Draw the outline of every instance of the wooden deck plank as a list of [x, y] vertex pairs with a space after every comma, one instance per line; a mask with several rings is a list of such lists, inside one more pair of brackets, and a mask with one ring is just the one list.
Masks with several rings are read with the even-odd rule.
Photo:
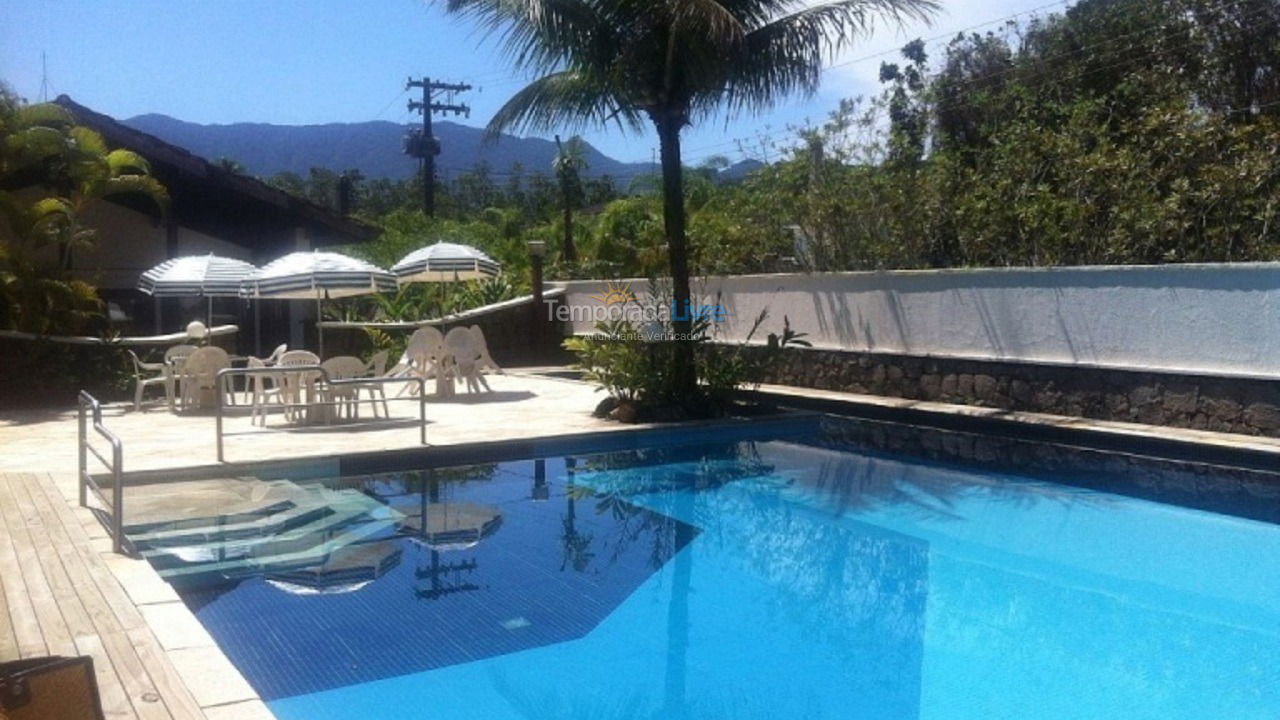
[[45, 479], [38, 484], [61, 520], [64, 529], [75, 551], [83, 560], [84, 573], [82, 582], [92, 581], [125, 631], [147, 626], [144, 619], [93, 547], [80, 522], [80, 515], [88, 515], [88, 510], [80, 514], [65, 502], [59, 500], [60, 495], [50, 480]]
[[109, 720], [138, 720], [126, 692], [117, 675], [113, 664], [99, 637], [95, 635], [76, 638], [78, 654], [91, 656], [94, 661], [94, 669], [104, 713]]
[[31, 532], [33, 527], [39, 524], [39, 517], [22, 487], [22, 476], [14, 476], [5, 484], [4, 492], [10, 500], [6, 509], [8, 525], [20, 566], [49, 654], [54, 655], [74, 656], [76, 651], [71, 631], [56, 600]]
[[[61, 555], [69, 573], [80, 578], [76, 590], [90, 617], [98, 639], [113, 670], [113, 681], [132, 708], [131, 712], [141, 720], [168, 720], [176, 716], [169, 711], [168, 699], [160, 690], [167, 681], [167, 674], [158, 671], [153, 673], [163, 678], [162, 682], [155, 682], [142, 655], [130, 642], [129, 631], [122, 623], [120, 614], [103, 591], [103, 586], [110, 583], [128, 603], [124, 592], [91, 547], [91, 543], [74, 517], [74, 511], [62, 501], [56, 488], [49, 482], [33, 476], [27, 480], [27, 490], [34, 496], [39, 493], [46, 514], [42, 517], [52, 526], [50, 530], [55, 542], [62, 544], [69, 551]], [[153, 664], [169, 667], [170, 672], [176, 673], [165, 658], [152, 656]], [[184, 697], [176, 697], [171, 701], [176, 707], [185, 708]], [[129, 610], [141, 617], [130, 602]]]
[[46, 522], [46, 531], [49, 535], [52, 547], [59, 548], [58, 558], [68, 579], [74, 578], [73, 590], [88, 622], [88, 632], [74, 637], [79, 654], [93, 656], [93, 666], [102, 700], [102, 709], [109, 717], [136, 720], [137, 716], [113, 661], [101, 640], [100, 633], [104, 628], [110, 632], [124, 632], [106, 601], [96, 594], [96, 585], [92, 583], [84, 566], [84, 557], [73, 549], [76, 545], [68, 535], [55, 507], [34, 475], [29, 475], [26, 479], [28, 494]]
[[8, 603], [4, 589], [4, 578], [0, 575], [0, 662], [16, 659], [20, 657], [18, 642], [8, 608]]
[[[94, 606], [98, 626], [123, 631], [128, 636], [132, 648], [170, 716], [178, 720], [202, 720], [203, 714], [148, 628], [124, 631], [94, 582], [83, 582], [78, 585], [83, 601]], [[26, 490], [34, 499], [38, 496], [43, 502], [35, 502], [43, 524], [47, 526], [53, 543], [70, 548], [73, 544], [57, 514], [56, 505], [59, 499], [55, 487], [45, 494], [38, 477], [32, 475], [25, 478]], [[69, 570], [86, 576], [84, 559], [77, 554], [66, 553], [62, 557]], [[140, 716], [147, 717], [150, 709], [146, 712], [138, 712]], [[85, 537], [90, 548], [94, 543]], [[134, 703], [147, 701], [135, 698]]]
[[158, 690], [146, 670], [141, 659], [132, 645], [129, 636], [122, 630], [99, 635], [138, 717], [142, 720], [172, 720], [172, 716], [164, 703]]
[[149, 628], [128, 631], [128, 635], [160, 693], [169, 711], [175, 720], [204, 720], [205, 715], [173, 665], [168, 660], [158, 640]]
[[37, 522], [28, 524], [28, 531], [47, 580], [73, 640], [79, 636], [96, 634], [95, 628], [76, 590], [75, 584], [64, 565], [62, 554], [70, 544], [60, 532], [57, 537], [63, 542], [56, 542], [51, 522], [52, 510], [43, 494], [37, 490], [35, 495], [32, 490], [36, 481], [33, 475], [28, 474], [18, 476], [18, 480], [12, 483], [11, 490], [19, 500], [21, 507], [24, 503], [33, 509], [37, 517]]
[[0, 479], [0, 578], [4, 579], [3, 585], [16, 638], [20, 657], [36, 657], [50, 654], [35, 606], [32, 593], [22, 568], [22, 559], [19, 553], [18, 536], [25, 533], [18, 514], [9, 486], [15, 481], [12, 475], [2, 475]]

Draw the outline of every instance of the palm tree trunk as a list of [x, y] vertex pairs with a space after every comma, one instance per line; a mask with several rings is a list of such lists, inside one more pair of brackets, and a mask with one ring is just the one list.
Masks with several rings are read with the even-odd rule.
[[568, 263], [572, 263], [576, 262], [576, 250], [573, 239], [572, 209], [570, 193], [568, 187], [563, 187], [564, 205], [563, 211], [564, 233], [562, 249], [562, 260]]
[[674, 386], [684, 397], [693, 398], [696, 391], [696, 379], [694, 349], [692, 338], [692, 312], [687, 241], [685, 231], [685, 215], [680, 134], [684, 122], [683, 118], [660, 114], [654, 118], [660, 144], [660, 154], [663, 183], [664, 221], [672, 283], [673, 320], [672, 329], [677, 336], [675, 344], [676, 360]]

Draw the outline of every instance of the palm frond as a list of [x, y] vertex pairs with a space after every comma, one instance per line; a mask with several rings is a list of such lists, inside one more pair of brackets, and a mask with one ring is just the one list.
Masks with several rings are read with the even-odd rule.
[[54, 103], [40, 103], [20, 107], [15, 111], [16, 127], [46, 127], [62, 130], [75, 125], [75, 118], [70, 112], [61, 106]]
[[669, 0], [676, 29], [681, 32], [705, 33], [707, 41], [719, 47], [734, 47], [744, 41], [748, 28], [747, 24], [719, 0]]
[[74, 208], [68, 200], [60, 197], [46, 197], [38, 200], [31, 205], [29, 212], [31, 219], [35, 222], [39, 222], [55, 216], [62, 216], [73, 220], [75, 216]]
[[569, 70], [550, 74], [534, 81], [511, 97], [494, 115], [486, 129], [491, 137], [505, 131], [530, 132], [543, 132], [558, 127], [579, 128], [590, 126], [603, 126], [614, 120], [624, 128], [640, 130], [642, 119], [635, 108], [606, 84], [594, 81], [581, 72]]
[[113, 175], [150, 175], [150, 165], [144, 157], [135, 152], [122, 149], [118, 149], [106, 154], [106, 161]]
[[100, 195], [102, 197], [133, 195], [144, 197], [152, 201], [162, 214], [167, 213], [169, 205], [169, 196], [164, 186], [151, 176], [145, 175], [130, 174], [111, 177], [104, 181]]
[[43, 126], [33, 126], [16, 131], [3, 138], [4, 150], [0, 155], [4, 162], [3, 171], [11, 172], [46, 159], [63, 155], [67, 150], [66, 136], [59, 130]]
[[97, 156], [105, 155], [108, 151], [105, 141], [99, 133], [87, 127], [81, 126], [75, 126], [68, 131], [74, 141], [77, 149], [84, 153]]
[[809, 7], [774, 19], [748, 32], [740, 62], [730, 63], [724, 100], [731, 112], [769, 108], [780, 99], [797, 93], [811, 94], [817, 90], [823, 66], [856, 39], [872, 32], [878, 20], [900, 24], [913, 20], [927, 21], [938, 6], [935, 0], [840, 0]]
[[446, 0], [446, 11], [475, 20], [486, 36], [496, 36], [508, 60], [516, 66], [544, 73], [561, 68], [587, 48], [603, 48], [616, 47], [610, 25], [606, 23], [598, 3], [587, 0]]

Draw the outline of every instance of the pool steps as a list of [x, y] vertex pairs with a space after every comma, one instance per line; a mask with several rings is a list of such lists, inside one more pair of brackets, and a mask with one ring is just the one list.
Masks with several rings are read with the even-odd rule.
[[402, 520], [401, 514], [356, 490], [299, 486], [287, 481], [275, 481], [270, 496], [262, 498], [263, 506], [230, 514], [200, 518], [187, 518], [175, 523], [154, 522], [125, 529], [135, 549], [155, 567], [160, 576], [173, 581], [199, 584], [202, 580], [220, 581], [231, 578], [305, 567], [322, 563], [334, 551], [375, 538], [393, 535]]

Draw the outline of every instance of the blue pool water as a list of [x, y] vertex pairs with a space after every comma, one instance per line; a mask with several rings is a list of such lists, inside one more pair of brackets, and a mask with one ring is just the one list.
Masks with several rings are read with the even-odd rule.
[[[1151, 465], [1112, 456], [1058, 454], [1038, 446], [1002, 453], [944, 434], [926, 447], [951, 447], [952, 460], [880, 439], [873, 447], [812, 428], [749, 441], [724, 438], [661, 447], [423, 471], [275, 482], [290, 499], [256, 514], [217, 518], [214, 529], [135, 528], [135, 538], [281, 720], [396, 718], [632, 718], [1139, 719], [1280, 718], [1280, 527], [1270, 521], [1280, 500], [1270, 475]], [[1173, 490], [1204, 500], [1196, 508], [1151, 501]], [[1037, 469], [1013, 475], [1003, 466]]]

